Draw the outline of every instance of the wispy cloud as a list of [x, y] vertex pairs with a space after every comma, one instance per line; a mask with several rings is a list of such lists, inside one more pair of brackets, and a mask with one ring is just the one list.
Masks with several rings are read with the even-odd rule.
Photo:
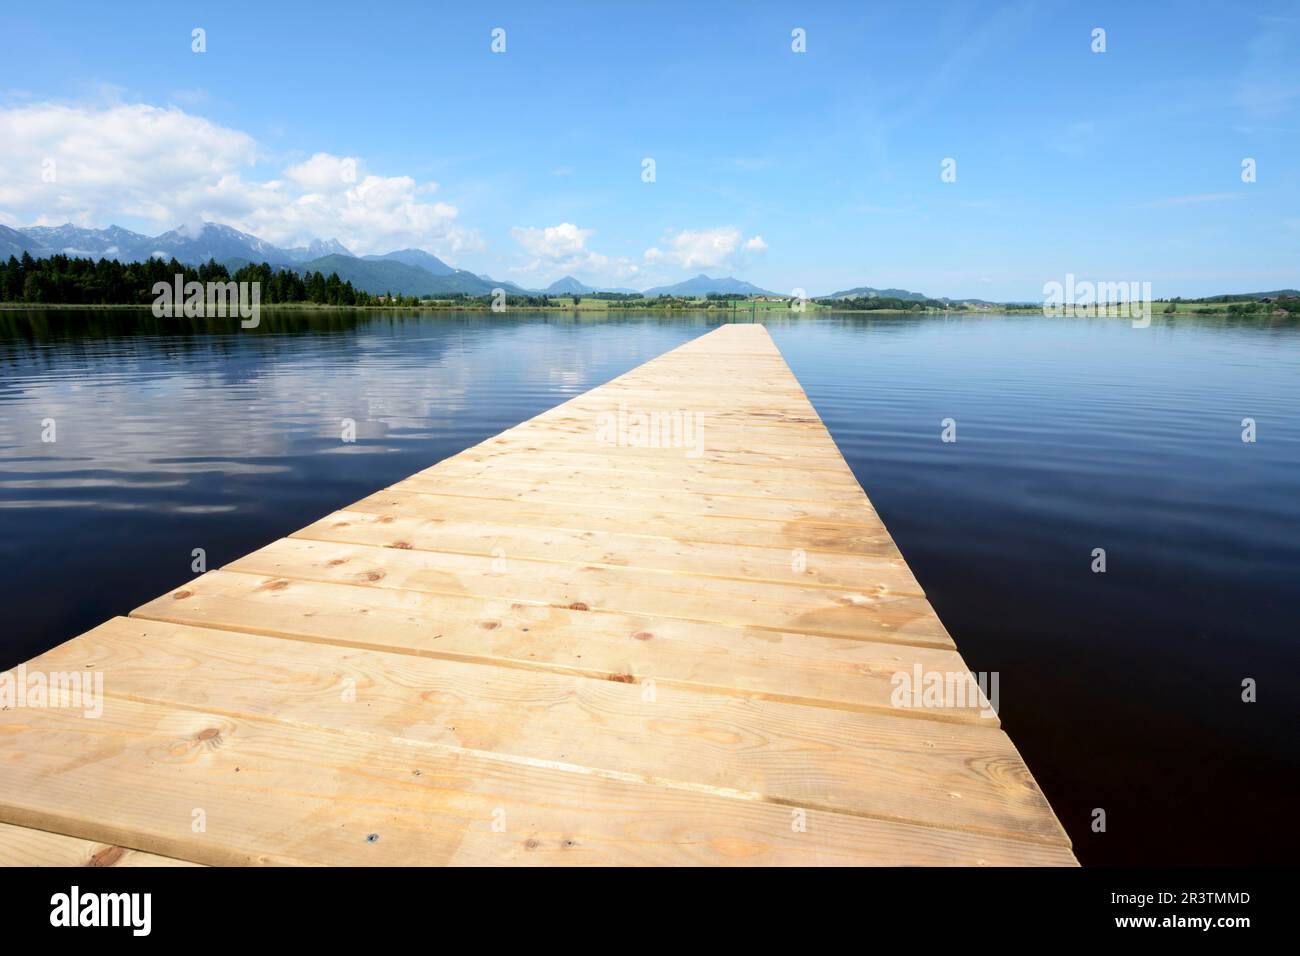
[[1164, 198], [1148, 202], [1142, 205], [1147, 208], [1157, 208], [1204, 204], [1238, 200], [1242, 198], [1241, 194], [1229, 193], [1207, 193]]
[[207, 90], [200, 88], [176, 89], [169, 94], [169, 100], [177, 105], [191, 109], [207, 104], [211, 98]]
[[1091, 149], [1097, 140], [1097, 125], [1094, 121], [1086, 120], [1081, 120], [1070, 123], [1056, 133], [1051, 142], [1051, 146], [1060, 153], [1071, 156], [1077, 156]]
[[1300, 44], [1300, 18], [1260, 17], [1261, 29], [1249, 44], [1247, 57], [1238, 81], [1237, 102], [1251, 118], [1269, 119], [1288, 114], [1300, 101], [1300, 79], [1296, 68], [1297, 48]]

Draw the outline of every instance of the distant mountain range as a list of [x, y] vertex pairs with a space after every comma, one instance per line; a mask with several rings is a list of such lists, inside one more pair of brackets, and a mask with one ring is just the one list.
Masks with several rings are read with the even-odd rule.
[[565, 276], [549, 285], [544, 291], [548, 294], [562, 295], [585, 294], [597, 291], [571, 276]]
[[[298, 268], [302, 271], [316, 271], [328, 275], [332, 272], [355, 287], [374, 294], [392, 293], [401, 295], [431, 296], [461, 293], [472, 296], [490, 295], [495, 288], [501, 288], [512, 294], [530, 294], [514, 283], [478, 276], [466, 270], [453, 269], [430, 254], [417, 250], [404, 250], [397, 253], [359, 258], [354, 256], [334, 254], [302, 263]], [[416, 253], [427, 258], [439, 270], [436, 274], [424, 266], [411, 264], [412, 257], [406, 253]]]
[[599, 293], [612, 293], [636, 295], [642, 294], [640, 290], [624, 287], [592, 287], [571, 276], [566, 276], [557, 280], [541, 291], [549, 295], [577, 295]]
[[122, 262], [143, 261], [149, 258], [172, 258], [195, 264], [212, 259], [223, 261], [234, 259], [269, 263], [274, 265], [289, 266], [306, 260], [319, 247], [322, 251], [332, 243], [316, 243], [298, 250], [284, 250], [256, 237], [217, 223], [205, 223], [196, 229], [181, 227], [152, 238], [114, 225], [101, 230], [83, 228], [67, 224], [55, 227], [31, 227], [16, 231], [28, 238], [32, 255], [57, 253], [94, 258], [115, 258]]
[[36, 257], [58, 254], [97, 258], [112, 258], [127, 262], [159, 258], [174, 259], [189, 264], [199, 264], [212, 259], [235, 268], [253, 262], [301, 271], [336, 272], [355, 287], [374, 294], [431, 295], [462, 293], [475, 296], [486, 295], [499, 286], [514, 294], [526, 294], [526, 290], [513, 283], [495, 280], [451, 267], [437, 257], [420, 249], [402, 249], [382, 255], [356, 256], [338, 239], [315, 240], [304, 246], [285, 249], [226, 225], [208, 222], [196, 228], [181, 227], [154, 238], [116, 226], [93, 230], [68, 224], [56, 227], [0, 228], [0, 257], [19, 256], [25, 251]]
[[712, 278], [702, 273], [694, 277], [672, 285], [651, 288], [644, 291], [644, 295], [651, 297], [660, 295], [697, 296], [715, 294], [776, 295], [750, 283], [729, 277], [721, 278]]
[[34, 256], [38, 254], [32, 250], [33, 243], [31, 239], [24, 234], [12, 228], [0, 224], [0, 255], [7, 259], [11, 256], [20, 257], [26, 251], [31, 251]]
[[864, 286], [837, 292], [822, 298], [835, 299], [868, 298], [894, 298], [907, 301], [922, 301], [931, 298], [923, 294], [901, 289], [879, 289]]
[[1230, 302], [1235, 301], [1286, 298], [1300, 297], [1300, 291], [1292, 288], [1272, 291], [1217, 295], [1203, 298], [1197, 301], [1216, 302]]
[[[435, 276], [446, 276], [454, 274], [457, 270], [447, 264], [437, 257], [420, 249], [404, 249], [380, 255], [368, 255], [361, 257], [368, 261], [381, 261], [385, 260], [397, 262], [408, 266], [425, 270]], [[342, 255], [351, 255], [345, 250], [341, 250]]]
[[[181, 227], [152, 238], [115, 225], [95, 230], [72, 225], [11, 228], [0, 224], [0, 261], [29, 252], [34, 258], [56, 254], [96, 258], [114, 258], [125, 263], [157, 257], [196, 265], [213, 259], [235, 269], [250, 262], [305, 271], [334, 272], [357, 288], [373, 294], [434, 296], [461, 293], [472, 296], [490, 295], [497, 287], [516, 295], [587, 295], [599, 292], [638, 294], [634, 288], [593, 288], [568, 275], [537, 291], [453, 267], [425, 250], [411, 248], [357, 257], [339, 239], [314, 240], [303, 246], [283, 248], [227, 225], [207, 222], [197, 227]], [[650, 288], [639, 294], [694, 297], [712, 294], [775, 295], [751, 283], [730, 277], [713, 278], [702, 273], [683, 282]], [[815, 299], [890, 298], [919, 302], [931, 297], [904, 289], [860, 286]], [[1294, 289], [1204, 297], [1203, 301], [1248, 300], [1300, 294]], [[1001, 304], [980, 299], [940, 297], [937, 301], [991, 306]]]
[[[601, 291], [636, 294], [638, 290], [627, 288], [596, 289], [568, 275], [542, 290], [530, 290], [513, 283], [455, 268], [426, 251], [412, 248], [357, 257], [337, 239], [315, 240], [304, 246], [285, 249], [223, 224], [207, 222], [196, 228], [182, 227], [152, 238], [117, 226], [93, 230], [68, 224], [55, 227], [40, 226], [15, 229], [0, 225], [0, 260], [27, 252], [36, 257], [58, 254], [95, 258], [112, 258], [125, 262], [164, 258], [195, 265], [213, 259], [235, 269], [251, 262], [300, 271], [335, 272], [355, 287], [371, 293], [429, 296], [463, 293], [472, 296], [490, 295], [496, 287], [517, 295], [582, 295]], [[714, 280], [701, 275], [687, 282], [654, 290], [650, 294], [706, 294], [710, 292], [761, 292], [754, 286], [731, 278]]]
[[830, 296], [818, 297], [823, 299], [838, 300], [858, 298], [892, 298], [912, 302], [933, 301], [948, 303], [957, 303], [982, 306], [991, 306], [1008, 303], [999, 303], [977, 298], [964, 298], [932, 297], [925, 294], [897, 288], [880, 289], [864, 286], [834, 293]]

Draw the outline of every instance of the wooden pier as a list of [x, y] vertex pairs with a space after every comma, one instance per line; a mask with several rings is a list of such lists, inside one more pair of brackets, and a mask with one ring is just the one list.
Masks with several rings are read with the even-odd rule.
[[724, 864], [1075, 865], [1068, 838], [1009, 738], [978, 696], [942, 706], [898, 706], [896, 674], [965, 674], [969, 669], [763, 325], [720, 327], [605, 384], [67, 642], [24, 665], [28, 674], [103, 674], [102, 715], [89, 717], [75, 707], [14, 706], [0, 713], [0, 862], [12, 864]]

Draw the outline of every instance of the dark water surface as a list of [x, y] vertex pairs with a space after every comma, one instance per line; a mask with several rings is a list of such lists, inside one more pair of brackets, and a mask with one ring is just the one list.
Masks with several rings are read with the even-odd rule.
[[[1019, 317], [865, 317], [844, 315], [768, 325], [973, 670], [999, 672], [1002, 721], [1057, 810], [1085, 864], [1291, 861], [1300, 843], [1291, 821], [1300, 775], [1297, 669], [1300, 613], [1300, 326], [1185, 318], [1139, 330], [1122, 321]], [[0, 667], [9, 667], [191, 578], [192, 548], [203, 548], [215, 568], [707, 331], [708, 317], [573, 320], [564, 316], [264, 315], [261, 330], [222, 332], [134, 312], [0, 312]], [[1241, 702], [1244, 678], [1257, 680], [1259, 703]], [[357, 442], [339, 440], [344, 418], [356, 420]], [[1107, 573], [1092, 573], [1094, 548], [1106, 549]], [[1258, 441], [1241, 441], [1243, 418], [1255, 419]], [[939, 440], [945, 418], [956, 420], [957, 442]], [[1106, 810], [1106, 833], [1090, 829], [1096, 807]], [[54, 419], [56, 442], [41, 441], [45, 419]]]

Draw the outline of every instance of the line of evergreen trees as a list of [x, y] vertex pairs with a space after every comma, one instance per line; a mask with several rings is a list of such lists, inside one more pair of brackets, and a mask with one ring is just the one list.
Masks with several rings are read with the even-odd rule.
[[[1247, 303], [1235, 303], [1227, 306], [1227, 314], [1232, 315], [1266, 315], [1278, 309], [1285, 312], [1292, 317], [1300, 315], [1300, 297], [1279, 298], [1272, 302], [1265, 302], [1259, 301]], [[1222, 307], [1217, 308], [1222, 312]]]
[[[301, 275], [289, 269], [273, 269], [268, 263], [248, 264], [231, 273], [225, 265], [212, 260], [196, 268], [179, 262], [156, 259], [125, 264], [113, 259], [80, 258], [58, 255], [38, 259], [25, 252], [20, 259], [11, 256], [0, 268], [0, 301], [38, 303], [94, 305], [150, 305], [154, 300], [153, 287], [158, 281], [172, 283], [176, 274], [183, 274], [186, 281], [261, 282], [260, 299], [262, 303], [313, 303], [342, 306], [375, 304], [376, 297], [357, 289], [334, 273], [311, 272]], [[388, 296], [389, 301], [405, 302], [404, 298]]]
[[819, 299], [815, 301], [831, 305], [839, 309], [856, 311], [860, 310], [875, 311], [879, 310], [902, 311], [921, 311], [927, 309], [943, 310], [948, 307], [941, 301], [932, 299], [916, 300], [908, 300], [892, 297], [881, 297], [857, 297], [845, 299]]

